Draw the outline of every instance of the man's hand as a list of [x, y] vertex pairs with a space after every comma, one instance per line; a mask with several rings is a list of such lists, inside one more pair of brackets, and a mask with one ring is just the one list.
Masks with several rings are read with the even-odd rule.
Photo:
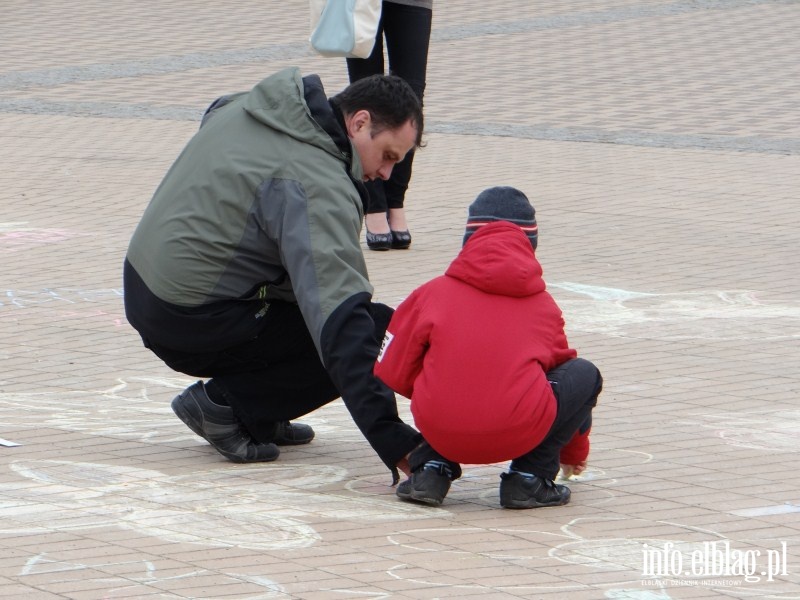
[[411, 472], [408, 457], [409, 459], [409, 455], [407, 455], [397, 463], [396, 467], [406, 475], [406, 477], [411, 477]]
[[580, 475], [587, 467], [587, 461], [582, 461], [577, 464], [573, 465], [561, 464], [562, 475], [564, 479], [568, 479], [574, 475]]

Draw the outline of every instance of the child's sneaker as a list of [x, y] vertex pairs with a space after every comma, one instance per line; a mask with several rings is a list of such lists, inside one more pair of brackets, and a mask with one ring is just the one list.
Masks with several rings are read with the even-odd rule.
[[415, 472], [405, 481], [400, 484], [395, 492], [400, 499], [415, 501], [437, 506], [441, 505], [451, 485], [451, 473], [447, 464], [440, 461], [428, 461], [422, 468]]
[[568, 503], [571, 495], [570, 489], [563, 485], [559, 485], [548, 479], [531, 474], [512, 471], [508, 473], [501, 473], [500, 496], [500, 503], [503, 508], [522, 509], [563, 505]]

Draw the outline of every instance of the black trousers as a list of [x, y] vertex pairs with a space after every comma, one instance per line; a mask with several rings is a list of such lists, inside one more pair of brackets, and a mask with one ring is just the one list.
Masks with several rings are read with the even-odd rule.
[[[148, 347], [173, 370], [199, 378], [211, 378], [206, 385], [210, 395], [221, 394], [225, 404], [229, 405], [257, 441], [270, 441], [276, 422], [291, 420], [310, 413], [340, 396], [323, 365], [297, 304], [282, 302], [271, 302], [261, 324], [261, 329], [253, 339], [230, 348], [204, 351], [201, 347], [195, 352], [179, 351], [150, 343]], [[371, 310], [375, 325], [375, 335], [378, 345], [383, 338], [394, 310], [384, 304], [372, 303]]]
[[[511, 469], [533, 474], [552, 480], [557, 476], [560, 466], [559, 454], [561, 450], [571, 439], [577, 430], [586, 431], [591, 425], [591, 414], [602, 388], [602, 377], [598, 369], [590, 362], [581, 358], [576, 358], [557, 367], [547, 373], [547, 377], [553, 390], [557, 403], [557, 415], [545, 439], [537, 446], [527, 453], [512, 460]], [[421, 446], [413, 451], [409, 460], [412, 471], [419, 469], [429, 460], [439, 460], [449, 463], [454, 480], [461, 475], [461, 466], [440, 455], [425, 441]]]
[[[382, 15], [372, 55], [365, 59], [347, 59], [349, 78], [351, 83], [368, 76], [385, 73], [384, 58], [384, 37], [389, 65], [389, 73], [407, 81], [422, 103], [426, 82], [427, 61], [432, 22], [432, 13], [430, 9], [403, 5], [384, 1], [382, 5]], [[402, 208], [406, 191], [411, 177], [414, 151], [393, 168], [391, 176], [387, 181], [378, 180], [366, 183], [370, 197], [369, 204], [365, 208], [366, 213], [385, 213], [391, 208]]]

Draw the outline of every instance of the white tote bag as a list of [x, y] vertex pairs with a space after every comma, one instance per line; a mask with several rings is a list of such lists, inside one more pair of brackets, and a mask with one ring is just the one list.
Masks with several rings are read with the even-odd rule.
[[382, 0], [310, 0], [310, 22], [311, 30], [310, 43], [313, 49], [321, 55], [334, 57], [368, 58], [373, 49], [380, 19]]

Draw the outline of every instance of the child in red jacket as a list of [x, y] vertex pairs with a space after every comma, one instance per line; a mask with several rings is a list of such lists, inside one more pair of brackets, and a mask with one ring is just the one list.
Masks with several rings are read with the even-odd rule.
[[561, 311], [547, 290], [535, 252], [538, 231], [533, 208], [523, 192], [509, 186], [485, 189], [470, 206], [463, 248], [444, 274], [417, 288], [394, 312], [374, 372], [391, 388], [410, 399], [415, 424], [426, 440], [408, 456], [412, 476], [398, 486], [397, 495], [404, 499], [437, 505], [442, 503], [452, 481], [462, 475], [459, 463], [488, 464], [511, 459], [509, 472], [501, 474], [500, 503], [505, 508], [530, 508], [567, 504], [571, 490], [553, 482], [561, 465], [566, 473], [579, 473], [586, 468], [592, 409], [602, 388], [602, 378], [595, 365], [581, 358], [567, 343]]

